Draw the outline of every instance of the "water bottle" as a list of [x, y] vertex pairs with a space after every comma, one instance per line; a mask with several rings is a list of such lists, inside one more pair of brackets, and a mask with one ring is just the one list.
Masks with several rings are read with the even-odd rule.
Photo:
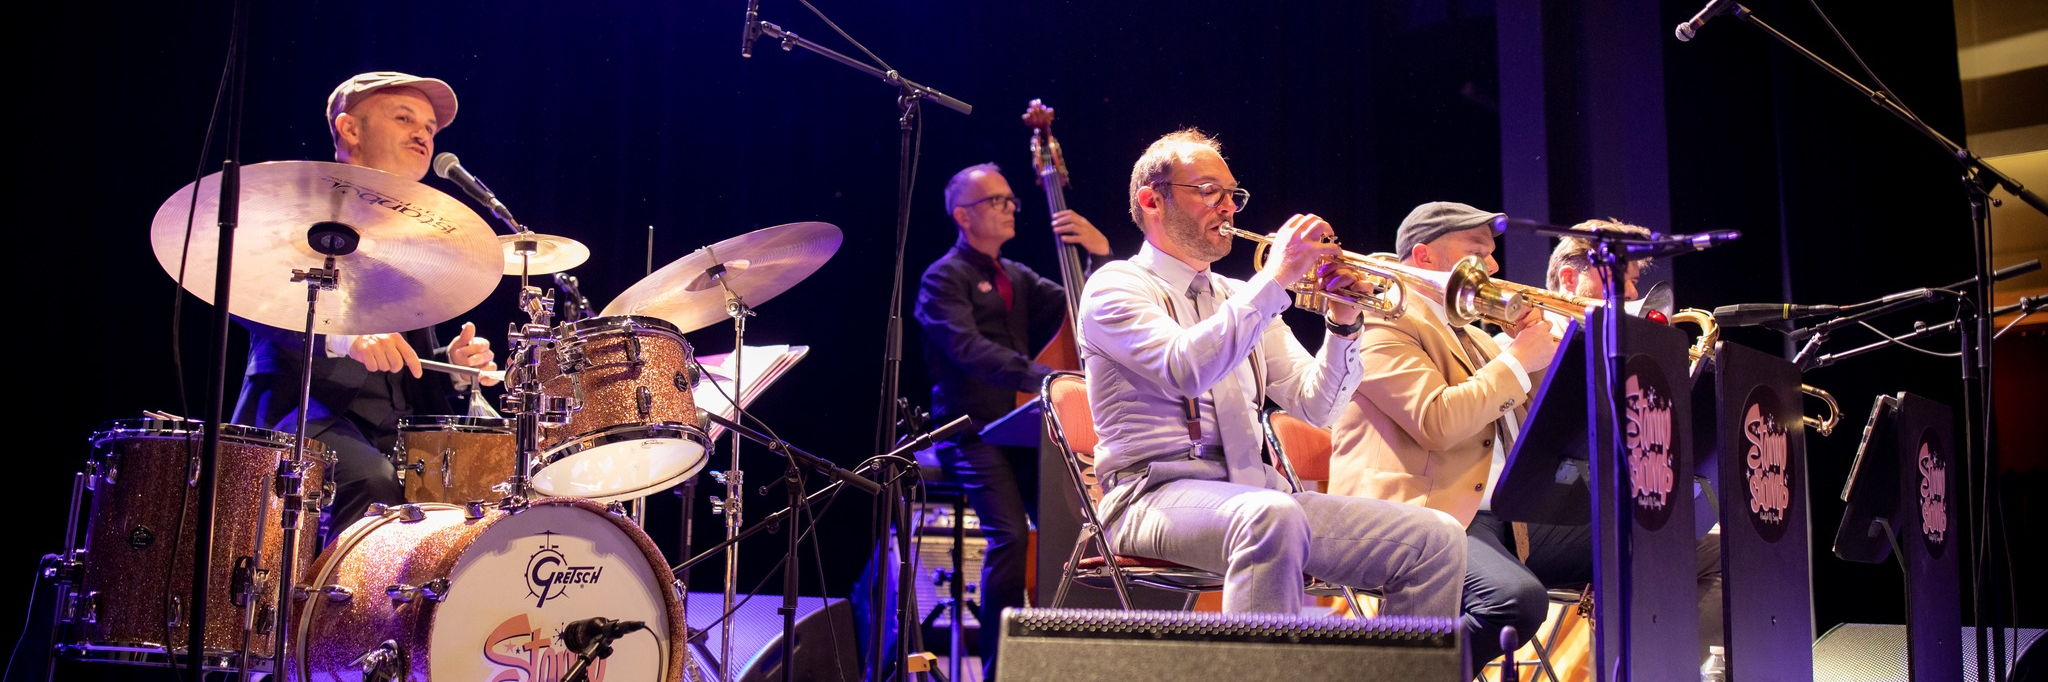
[[1710, 655], [1700, 668], [1700, 678], [1702, 682], [1727, 682], [1726, 669], [1725, 649], [1721, 646], [1709, 646]]

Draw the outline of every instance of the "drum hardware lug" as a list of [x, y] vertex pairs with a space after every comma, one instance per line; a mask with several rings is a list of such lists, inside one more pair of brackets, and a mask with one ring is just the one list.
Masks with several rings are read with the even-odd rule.
[[564, 344], [555, 349], [559, 371], [562, 375], [572, 375], [589, 369], [590, 362], [581, 344]]
[[[74, 595], [71, 615], [76, 622], [87, 624], [96, 624], [99, 601], [99, 591], [95, 591], [81, 595]], [[171, 627], [177, 627], [180, 621], [174, 615], [170, 620]], [[173, 608], [176, 608], [177, 597], [173, 596]]]
[[431, 602], [439, 602], [445, 599], [449, 583], [446, 578], [437, 578], [418, 586], [414, 586], [401, 584], [388, 586], [385, 591], [387, 595], [393, 602], [404, 603], [409, 603], [417, 596], [422, 597]]
[[606, 502], [606, 512], [614, 516], [627, 517], [627, 510], [623, 503], [619, 501]]
[[376, 502], [371, 502], [365, 509], [363, 515], [365, 518], [382, 516], [391, 510], [391, 506], [386, 503]]
[[231, 602], [238, 607], [248, 607], [255, 579], [252, 558], [245, 555], [236, 557], [232, 570], [230, 584]]
[[[121, 454], [117, 451], [109, 451], [94, 464], [94, 476], [88, 478], [102, 482], [109, 486], [117, 484], [120, 471]], [[188, 477], [188, 486], [196, 485], [197, 458], [193, 457], [190, 462], [189, 472], [194, 472], [192, 476]], [[96, 485], [91, 489], [98, 490]]]
[[467, 520], [475, 520], [483, 518], [485, 514], [485, 502], [481, 500], [472, 500], [464, 503], [464, 515]]
[[418, 504], [402, 504], [395, 508], [399, 513], [399, 521], [405, 523], [413, 523], [425, 520], [425, 512]]
[[452, 487], [452, 475], [453, 469], [452, 460], [455, 454], [455, 450], [451, 447], [444, 447], [441, 453], [441, 474], [442, 486], [445, 488]]
[[68, 556], [56, 554], [50, 554], [43, 557], [40, 575], [42, 579], [60, 585], [73, 585], [81, 579], [85, 553], [85, 549], [76, 549]]
[[689, 365], [690, 369], [675, 372], [672, 378], [672, 381], [676, 389], [686, 393], [692, 391], [696, 383], [694, 365]]
[[653, 405], [653, 398], [651, 390], [645, 385], [636, 387], [636, 409], [640, 418], [644, 420], [651, 416]]
[[625, 345], [626, 364], [633, 368], [637, 368], [645, 364], [643, 346], [637, 335], [637, 327], [629, 322], [621, 326], [627, 334]]
[[409, 668], [408, 657], [402, 648], [394, 640], [386, 639], [377, 648], [365, 653], [352, 660], [350, 664], [360, 671], [364, 682], [391, 682], [401, 679]]
[[[342, 603], [350, 601], [354, 595], [352, 589], [338, 584], [329, 584], [318, 590], [330, 603]], [[294, 601], [304, 601], [310, 598], [310, 591], [303, 587], [296, 587], [294, 591]]]
[[267, 604], [259, 606], [255, 621], [255, 633], [265, 635], [271, 633], [275, 624], [276, 609]]

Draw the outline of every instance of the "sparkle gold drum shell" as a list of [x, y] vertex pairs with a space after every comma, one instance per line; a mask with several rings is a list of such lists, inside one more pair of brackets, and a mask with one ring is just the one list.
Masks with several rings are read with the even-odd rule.
[[287, 678], [294, 681], [376, 679], [417, 680], [559, 680], [578, 658], [562, 641], [563, 628], [576, 620], [598, 617], [645, 623], [646, 628], [613, 641], [613, 654], [592, 666], [590, 679], [610, 682], [678, 680], [685, 660], [680, 598], [672, 575], [653, 542], [628, 519], [588, 500], [547, 498], [513, 511], [487, 505], [405, 504], [344, 529], [308, 574], [307, 599], [298, 604]]
[[504, 495], [493, 487], [506, 482], [513, 475], [515, 450], [512, 419], [447, 415], [410, 415], [398, 419], [398, 440], [393, 453], [394, 464], [403, 487], [406, 503], [436, 502], [455, 503], [482, 500], [496, 501]]
[[[198, 513], [197, 464], [202, 448], [203, 425], [190, 421], [135, 419], [108, 422], [92, 435], [91, 500], [80, 581], [65, 609], [78, 640], [64, 647], [66, 655], [89, 660], [168, 666], [166, 642], [181, 660], [188, 644], [193, 547]], [[217, 489], [202, 656], [208, 669], [231, 669], [246, 613], [234, 588], [234, 574], [257, 575], [253, 598], [258, 632], [251, 639], [252, 658], [267, 659], [276, 615], [277, 584], [283, 546], [282, 500], [272, 492], [279, 462], [289, 455], [294, 436], [277, 430], [223, 424], [216, 473]], [[332, 462], [321, 443], [308, 440], [301, 466], [305, 501], [293, 568], [302, 572], [318, 550], [318, 512], [332, 496], [328, 473]], [[263, 562], [248, 570], [260, 527]]]
[[[565, 425], [542, 427], [539, 447], [541, 454], [531, 476], [534, 489], [543, 494], [610, 501], [637, 498], [671, 487], [702, 470], [707, 461], [707, 438], [700, 425], [692, 390], [698, 378], [690, 345], [674, 325], [657, 318], [637, 316], [596, 317], [556, 327], [557, 343], [540, 350], [538, 377], [544, 397], [568, 400], [573, 407]], [[515, 357], [514, 373], [523, 367]]]

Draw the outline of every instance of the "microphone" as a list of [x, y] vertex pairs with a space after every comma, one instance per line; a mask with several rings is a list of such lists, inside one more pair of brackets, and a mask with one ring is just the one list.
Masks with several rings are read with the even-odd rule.
[[601, 617], [593, 617], [586, 619], [573, 621], [564, 626], [561, 637], [564, 644], [572, 650], [579, 651], [585, 650], [592, 644], [600, 641], [608, 643], [630, 633], [647, 628], [643, 621], [618, 621]]
[[1755, 304], [1722, 305], [1713, 310], [1713, 316], [1717, 325], [1724, 327], [1734, 327], [1763, 325], [1800, 319], [1820, 315], [1834, 314], [1843, 311], [1843, 307], [1831, 305]]
[[1617, 247], [1618, 255], [1625, 260], [1632, 260], [1665, 257], [1700, 251], [1734, 241], [1740, 238], [1740, 232], [1736, 230], [1715, 230], [1691, 235], [1674, 235], [1663, 237], [1653, 244], [1622, 244]]
[[1714, 17], [1726, 11], [1735, 4], [1734, 0], [1710, 0], [1708, 4], [1688, 21], [1678, 24], [1675, 30], [1675, 37], [1682, 42], [1688, 42], [1693, 38], [1697, 30]]
[[742, 43], [740, 53], [743, 58], [750, 58], [752, 45], [759, 34], [758, 0], [748, 0], [744, 17], [745, 21], [743, 28]]
[[554, 282], [567, 295], [575, 316], [567, 321], [572, 322], [596, 316], [588, 300], [580, 292], [580, 284], [576, 277], [559, 272], [553, 274]]
[[437, 155], [432, 164], [433, 171], [437, 176], [455, 183], [475, 200], [488, 206], [495, 216], [518, 232], [525, 231], [516, 220], [506, 206], [495, 197], [494, 193], [481, 183], [478, 179], [463, 168], [457, 156], [447, 151]]

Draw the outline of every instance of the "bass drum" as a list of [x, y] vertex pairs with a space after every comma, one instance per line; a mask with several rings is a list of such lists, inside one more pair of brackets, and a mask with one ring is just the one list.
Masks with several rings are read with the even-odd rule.
[[578, 658], [562, 641], [563, 628], [574, 621], [596, 617], [646, 623], [646, 629], [616, 639], [611, 657], [592, 664], [589, 678], [595, 682], [680, 680], [685, 662], [681, 601], [671, 572], [650, 538], [627, 519], [591, 501], [548, 497], [513, 512], [485, 505], [407, 504], [349, 526], [317, 561], [308, 581], [310, 595], [298, 606], [287, 680], [560, 680]]

